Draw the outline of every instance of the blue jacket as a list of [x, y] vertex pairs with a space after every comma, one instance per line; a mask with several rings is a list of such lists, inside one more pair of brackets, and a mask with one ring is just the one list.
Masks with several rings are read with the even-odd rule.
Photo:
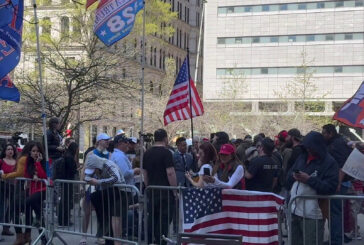
[[338, 180], [339, 170], [338, 165], [334, 158], [328, 153], [326, 145], [323, 136], [319, 132], [312, 131], [307, 134], [302, 143], [305, 149], [310, 149], [317, 154], [318, 158], [311, 161], [308, 165], [307, 162], [308, 155], [307, 151], [303, 151], [299, 156], [295, 162], [293, 166], [289, 171], [287, 177], [287, 182], [289, 189], [290, 189], [295, 181], [293, 177], [293, 170], [299, 170], [306, 173], [311, 176], [308, 180], [306, 184], [315, 190], [320, 195], [329, 195], [334, 194], [338, 185]]
[[194, 169], [193, 164], [193, 158], [191, 154], [189, 153], [185, 153], [184, 156], [186, 165], [184, 165], [181, 154], [179, 151], [175, 151], [173, 155], [173, 159], [176, 173], [177, 179], [177, 185], [186, 186], [190, 186], [190, 185], [189, 181], [185, 178], [185, 172]]

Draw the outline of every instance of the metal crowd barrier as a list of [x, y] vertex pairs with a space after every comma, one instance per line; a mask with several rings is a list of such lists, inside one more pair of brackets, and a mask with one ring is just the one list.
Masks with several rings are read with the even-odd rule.
[[[332, 227], [337, 227], [332, 223], [331, 216], [331, 208], [332, 202], [336, 202], [340, 208], [341, 218], [341, 241], [335, 241], [335, 243], [340, 244], [344, 244], [344, 236], [345, 232], [344, 227], [344, 220], [348, 217], [344, 217], [344, 211], [345, 205], [344, 201], [350, 200], [359, 202], [363, 203], [364, 199], [364, 195], [303, 195], [301, 196], [296, 196], [290, 200], [288, 206], [287, 211], [288, 235], [288, 245], [295, 245], [299, 243], [306, 245], [320, 245], [324, 239], [325, 229], [325, 224], [327, 220], [328, 224], [328, 241], [330, 245], [332, 244], [331, 239], [331, 231]], [[326, 210], [323, 215], [323, 219], [313, 219], [307, 217], [306, 208], [309, 204], [307, 202], [310, 200], [320, 200], [320, 209], [322, 213], [326, 206]], [[303, 201], [303, 217], [298, 215], [292, 214], [292, 205], [298, 201]], [[311, 242], [306, 240], [312, 239], [306, 230], [311, 228], [314, 227], [315, 241]], [[355, 224], [354, 231], [354, 238], [357, 237], [357, 229], [358, 225], [357, 216], [358, 212], [354, 217]], [[297, 236], [293, 237], [293, 233], [298, 231], [297, 230], [301, 230], [302, 235], [298, 238]]]
[[[49, 185], [47, 180], [43, 179], [36, 180], [24, 178], [15, 178], [17, 179], [0, 180], [0, 224], [4, 227], [14, 227], [17, 233], [31, 232], [32, 229], [39, 229], [39, 234], [32, 244], [36, 244], [42, 239], [46, 239], [47, 222], [46, 218], [47, 218], [46, 212], [47, 208], [47, 196], [46, 189], [48, 189]], [[45, 188], [45, 190], [40, 192], [30, 194], [30, 189], [33, 182], [39, 188]]]
[[[83, 181], [61, 180], [56, 180], [54, 183], [54, 206], [52, 209], [55, 214], [51, 221], [52, 232], [51, 239], [58, 237], [65, 245], [66, 243], [59, 234], [68, 234], [77, 235], [84, 238], [91, 237], [103, 238], [107, 241], [114, 241], [116, 245], [121, 243], [125, 244], [140, 244], [140, 237], [138, 225], [138, 217], [141, 211], [139, 207], [140, 197], [139, 191], [135, 186], [127, 185], [115, 185], [104, 190], [99, 187], [92, 186]], [[96, 215], [91, 211], [95, 211]]]
[[147, 244], [162, 244], [163, 241], [173, 240], [177, 240], [177, 234], [182, 232], [182, 228], [180, 216], [179, 200], [181, 196], [181, 192], [185, 187], [157, 186], [149, 186], [145, 188], [144, 196], [144, 208], [145, 212], [144, 219], [144, 231], [145, 241], [147, 241]]

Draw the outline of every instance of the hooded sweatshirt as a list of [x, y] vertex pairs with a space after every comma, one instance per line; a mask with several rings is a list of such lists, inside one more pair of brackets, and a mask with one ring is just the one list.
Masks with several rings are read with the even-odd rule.
[[[338, 183], [338, 175], [339, 171], [337, 162], [334, 159], [328, 152], [323, 136], [319, 132], [312, 131], [307, 134], [302, 143], [305, 149], [308, 149], [315, 154], [310, 156], [307, 151], [303, 151], [299, 156], [287, 176], [287, 183], [291, 190], [291, 198], [300, 195], [330, 195], [335, 193]], [[292, 213], [298, 216], [315, 219], [322, 219], [322, 213], [319, 207], [317, 199], [303, 199], [297, 198], [292, 206]], [[310, 177], [306, 183], [296, 181], [293, 177], [293, 171], [298, 170], [307, 173]]]

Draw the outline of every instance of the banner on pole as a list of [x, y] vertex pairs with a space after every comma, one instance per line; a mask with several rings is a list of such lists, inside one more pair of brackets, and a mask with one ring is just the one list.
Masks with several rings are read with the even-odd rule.
[[341, 107], [339, 111], [335, 113], [333, 119], [341, 122], [351, 127], [364, 128], [364, 82], [362, 82], [362, 83], [357, 91], [353, 97], [346, 101], [344, 105]]
[[107, 1], [101, 1], [97, 8], [94, 26], [94, 31], [97, 36], [105, 45], [109, 46], [127, 36], [132, 30], [135, 21], [136, 15], [144, 6], [144, 0], [109, 0]]

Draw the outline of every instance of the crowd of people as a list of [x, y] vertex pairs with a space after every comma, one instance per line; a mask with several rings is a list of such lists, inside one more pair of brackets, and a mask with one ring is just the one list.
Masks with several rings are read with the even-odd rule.
[[[363, 153], [363, 143], [350, 142], [338, 133], [334, 125], [330, 124], [323, 126], [321, 133], [312, 131], [303, 136], [298, 129], [282, 130], [273, 139], [261, 133], [254, 136], [247, 135], [242, 139], [230, 139], [226, 132], [219, 132], [211, 134], [210, 138], [194, 137], [190, 146], [186, 138], [178, 137], [174, 145], [170, 144], [169, 138], [165, 129], [159, 129], [154, 132], [154, 143], [146, 149], [137, 138], [130, 138], [120, 131], [113, 139], [105, 133], [98, 134], [94, 141], [94, 145], [85, 152], [83, 165], [78, 164], [78, 144], [71, 138], [63, 139], [59, 133], [60, 121], [56, 118], [50, 118], [47, 133], [47, 142], [52, 180], [83, 180], [88, 183], [83, 190], [85, 197], [80, 201], [83, 213], [82, 232], [87, 233], [92, 210], [95, 210], [98, 224], [97, 235], [99, 244], [122, 244], [102, 237], [122, 237], [127, 223], [127, 213], [130, 205], [136, 197], [132, 189], [117, 188], [115, 184], [125, 184], [138, 187], [157, 186], [176, 186], [204, 188], [228, 188], [276, 193], [285, 197], [287, 201], [298, 195], [315, 195], [346, 194], [363, 191], [362, 182], [354, 179], [341, 171], [346, 160], [356, 146]], [[19, 153], [13, 144], [4, 145], [0, 159], [1, 179], [7, 182], [1, 182], [0, 211], [0, 222], [20, 224], [20, 212], [25, 214], [25, 225], [31, 226], [35, 223], [43, 224], [42, 204], [46, 197], [46, 185], [40, 180], [47, 179], [47, 170], [42, 144], [38, 142], [29, 142]], [[353, 203], [348, 201], [342, 206], [341, 200], [334, 200], [329, 203], [324, 200], [310, 200], [296, 199], [292, 207], [292, 235], [298, 244], [323, 244], [324, 225], [326, 220], [330, 220], [331, 244], [342, 244], [351, 240], [350, 234], [357, 231], [352, 210]], [[148, 202], [148, 213], [160, 218], [148, 219], [148, 227], [154, 227], [148, 234], [148, 243], [163, 244], [160, 234], [168, 234], [169, 226], [175, 216], [175, 191], [170, 196], [155, 192], [146, 194], [154, 202]], [[63, 183], [57, 190], [60, 203], [57, 214], [59, 226], [71, 226], [70, 211], [72, 207], [73, 188], [70, 183]], [[28, 227], [24, 232], [20, 227], [15, 227], [16, 239], [13, 245], [21, 245], [31, 242], [31, 231]], [[31, 179], [24, 187], [24, 183], [13, 180], [20, 177]], [[8, 227], [4, 225], [2, 235], [14, 235]], [[145, 152], [142, 164], [140, 162], [140, 151], [142, 147]], [[87, 244], [87, 237], [82, 237], [80, 245]], [[168, 208], [161, 208], [162, 203], [168, 203]], [[46, 237], [42, 237], [43, 245], [47, 242]], [[10, 205], [18, 202], [22, 205]]]

